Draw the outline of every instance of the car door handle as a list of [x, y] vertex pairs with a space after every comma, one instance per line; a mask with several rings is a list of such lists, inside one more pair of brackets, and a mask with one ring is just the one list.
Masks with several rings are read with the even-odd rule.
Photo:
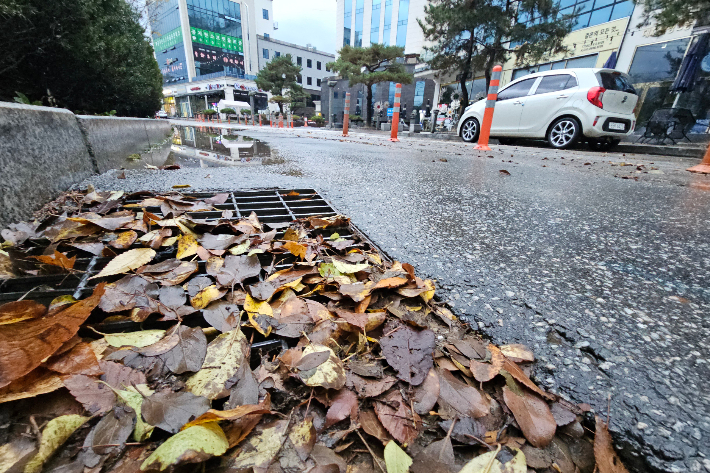
[[568, 98], [569, 98], [569, 95], [561, 95], [557, 96], [557, 99]]
[[517, 101], [513, 102], [513, 104], [521, 104], [524, 102], [520, 101]]

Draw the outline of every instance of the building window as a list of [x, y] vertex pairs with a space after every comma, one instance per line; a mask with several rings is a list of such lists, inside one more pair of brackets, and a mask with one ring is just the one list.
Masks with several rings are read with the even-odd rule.
[[262, 15], [264, 20], [269, 20], [269, 13], [268, 9], [262, 9]]
[[312, 85], [312, 77], [307, 77], [307, 85]]
[[633, 84], [655, 82], [670, 81], [675, 79], [681, 63], [686, 51], [690, 38], [685, 38], [677, 40], [643, 46], [639, 46], [636, 50], [629, 71]]
[[297, 64], [298, 66], [302, 66], [302, 57], [298, 57], [297, 55]]
[[268, 59], [269, 59], [269, 50], [267, 48], [263, 48], [263, 58]]
[[296, 79], [297, 81], [297, 83], [301, 84], [302, 82], [302, 75], [300, 74], [298, 74]]
[[356, 0], [355, 20], [355, 24], [354, 47], [362, 47], [363, 26], [364, 10], [364, 0]]
[[[560, 5], [560, 16], [572, 15], [573, 21], [573, 31], [580, 29], [594, 26], [611, 21], [630, 16], [634, 8], [634, 4], [633, 0], [561, 0]], [[543, 18], [539, 17], [531, 17], [527, 11], [521, 8], [518, 18], [518, 22], [530, 25], [539, 24]], [[623, 31], [617, 33], [623, 35]]]
[[417, 81], [415, 86], [415, 90], [413, 106], [416, 107], [420, 107], [423, 105], [423, 101], [425, 86], [425, 81]]
[[399, 0], [399, 9], [397, 26], [397, 30], [396, 45], [400, 47], [405, 47], [406, 43], [407, 30], [409, 11], [409, 0]]
[[316, 66], [317, 70], [321, 70], [322, 66], [321, 62], [319, 61], [317, 61]]
[[312, 68], [312, 61], [311, 59], [307, 59], [307, 66], [308, 68]]
[[393, 107], [395, 94], [396, 85], [393, 81], [389, 83], [389, 88], [388, 99], [389, 107]]
[[344, 25], [343, 46], [351, 44], [351, 35], [352, 13], [352, 0], [344, 0]]
[[386, 46], [390, 46], [390, 38], [392, 15], [392, 4], [393, 0], [385, 0], [384, 17], [383, 35], [382, 44]]
[[270, 35], [268, 33], [264, 33], [264, 39], [268, 39], [266, 40], [270, 39]]
[[282, 54], [278, 51], [275, 51], [274, 56], [275, 57], [280, 57], [281, 55]]
[[322, 80], [321, 79], [317, 79], [317, 86], [320, 87], [322, 83]]
[[379, 29], [381, 10], [381, 0], [372, 0], [372, 11], [370, 33], [370, 44], [375, 44], [380, 43], [379, 34]]

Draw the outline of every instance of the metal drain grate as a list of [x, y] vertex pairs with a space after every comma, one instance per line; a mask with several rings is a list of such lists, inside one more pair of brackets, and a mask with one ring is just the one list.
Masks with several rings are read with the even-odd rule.
[[[196, 220], [222, 220], [223, 211], [229, 210], [233, 211], [232, 221], [247, 217], [253, 212], [257, 215], [259, 221], [271, 230], [277, 230], [277, 240], [283, 236], [283, 230], [294, 220], [315, 216], [328, 217], [338, 215], [328, 202], [313, 189], [274, 189], [237, 192], [231, 192], [228, 200], [223, 204], [215, 205], [218, 211], [190, 212], [186, 214]], [[15, 301], [25, 297], [47, 305], [58, 296], [71, 295], [77, 299], [85, 298], [92, 293], [93, 289], [102, 279], [89, 279], [99, 272], [112, 259], [98, 256], [89, 257], [78, 255], [74, 268], [82, 272], [72, 274], [28, 275], [0, 282], [0, 303]], [[376, 248], [364, 234], [351, 225], [345, 228], [329, 228], [324, 236], [337, 232], [343, 237], [352, 237], [371, 247]], [[262, 265], [267, 266], [274, 265], [275, 270], [283, 269], [292, 265], [296, 259], [289, 254], [276, 261], [269, 260], [269, 255], [259, 255]], [[171, 248], [159, 252], [153, 263], [176, 257], [176, 248]], [[35, 242], [36, 246], [31, 254], [40, 254], [52, 243], [47, 240]], [[138, 204], [149, 194], [137, 194], [134, 199], [126, 199], [123, 205]], [[214, 196], [216, 192], [187, 194], [182, 195], [198, 198], [208, 198]], [[161, 208], [148, 206], [145, 210], [162, 217]], [[205, 261], [200, 261], [197, 275], [205, 273]], [[110, 283], [121, 278], [117, 276], [104, 279]], [[125, 206], [116, 210], [130, 210]]]

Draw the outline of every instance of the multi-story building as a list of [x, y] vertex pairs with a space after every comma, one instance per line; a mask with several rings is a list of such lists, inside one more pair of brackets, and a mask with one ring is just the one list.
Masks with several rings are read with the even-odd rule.
[[258, 108], [266, 108], [267, 95], [256, 87], [254, 80], [259, 68], [258, 44], [257, 35], [268, 36], [274, 29], [272, 0], [164, 0], [153, 3], [150, 18], [156, 58], [163, 74], [165, 103], [168, 113], [187, 117], [207, 108], [212, 108], [222, 100], [247, 105], [250, 101], [249, 92], [255, 92]]
[[307, 106], [314, 107], [314, 102], [321, 101], [321, 91], [322, 81], [327, 77], [332, 75], [326, 67], [326, 64], [335, 60], [335, 55], [320, 51], [310, 45], [302, 46], [278, 40], [262, 35], [257, 35], [259, 56], [258, 63], [259, 71], [275, 57], [291, 55], [292, 62], [303, 69], [298, 81], [311, 96]]
[[[338, 46], [346, 45], [366, 47], [374, 43], [404, 47], [406, 55], [420, 55], [420, 62], [415, 68], [416, 80], [432, 79], [435, 84], [434, 102], [449, 102], [460, 94], [460, 86], [455, 77], [448, 77], [431, 70], [423, 62], [426, 42], [417, 20], [424, 18], [424, 8], [429, 0], [337, 0], [336, 33], [335, 41]], [[601, 66], [620, 45], [629, 23], [629, 18], [634, 8], [633, 0], [560, 0], [563, 13], [574, 13], [574, 30], [564, 39], [569, 51], [565, 54], [550, 58], [543, 63], [522, 67], [516, 66], [515, 56], [505, 64], [502, 79], [502, 84], [533, 71], [560, 68]], [[473, 80], [467, 82], [471, 99], [485, 95], [485, 81], [482, 71], [477, 71]], [[535, 23], [539, 18], [527, 18], [522, 11], [518, 21], [524, 23]]]

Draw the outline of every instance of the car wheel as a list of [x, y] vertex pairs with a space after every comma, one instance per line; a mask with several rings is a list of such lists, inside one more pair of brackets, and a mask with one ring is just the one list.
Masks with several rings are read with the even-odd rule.
[[462, 139], [466, 142], [474, 142], [478, 140], [480, 130], [478, 120], [475, 118], [468, 118], [463, 124], [461, 128], [461, 135]]
[[570, 117], [564, 117], [555, 121], [550, 128], [547, 135], [547, 141], [553, 148], [560, 149], [566, 149], [575, 143], [581, 134], [581, 125], [577, 119]]
[[512, 138], [498, 138], [499, 143], [502, 145], [514, 145], [516, 142], [516, 140]]
[[614, 148], [620, 143], [620, 139], [603, 140], [593, 139], [588, 139], [588, 145], [591, 150], [598, 151], [608, 151]]

